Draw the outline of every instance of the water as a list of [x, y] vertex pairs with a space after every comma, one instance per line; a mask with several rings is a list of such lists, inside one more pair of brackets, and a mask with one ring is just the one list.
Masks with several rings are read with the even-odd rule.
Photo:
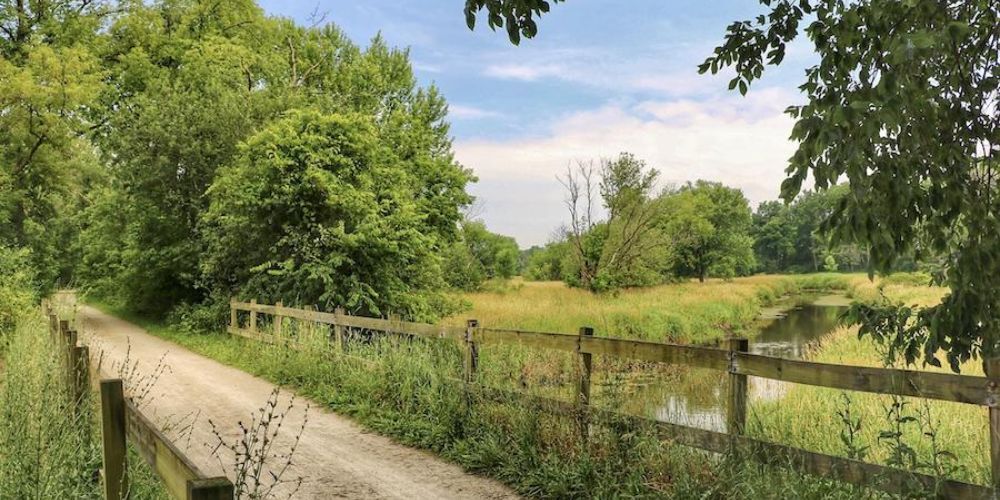
[[[720, 431], [725, 431], [725, 403], [727, 374], [716, 370], [691, 369], [679, 376], [665, 380], [661, 377], [635, 387], [629, 397], [630, 411], [668, 422]], [[777, 310], [765, 311], [765, 317], [772, 318], [750, 342], [749, 352], [764, 355], [796, 359], [804, 357], [811, 343], [834, 329], [838, 324], [839, 315], [845, 310], [848, 303], [847, 298], [835, 296], [825, 296], [784, 311]], [[789, 385], [779, 381], [750, 377], [749, 383], [751, 400], [772, 400], [782, 397]]]

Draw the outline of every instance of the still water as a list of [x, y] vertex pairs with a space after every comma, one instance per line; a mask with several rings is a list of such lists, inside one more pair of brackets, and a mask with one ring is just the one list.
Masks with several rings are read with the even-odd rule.
[[[630, 411], [660, 420], [725, 432], [725, 396], [727, 375], [718, 371], [702, 369], [692, 369], [668, 380], [658, 379], [636, 385], [628, 396]], [[838, 324], [841, 313], [846, 309], [848, 299], [841, 297], [825, 296], [780, 312], [773, 311], [766, 313], [771, 319], [750, 342], [749, 350], [753, 353], [786, 358], [803, 358], [813, 342], [833, 330]], [[782, 397], [788, 387], [785, 382], [749, 377], [751, 403], [755, 400], [772, 400]]]

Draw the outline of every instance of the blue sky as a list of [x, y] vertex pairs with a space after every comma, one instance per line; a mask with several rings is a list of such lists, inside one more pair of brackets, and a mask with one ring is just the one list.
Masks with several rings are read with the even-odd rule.
[[703, 178], [742, 188], [752, 204], [776, 197], [785, 165], [794, 147], [787, 139], [792, 123], [781, 111], [802, 100], [796, 88], [812, 56], [804, 43], [795, 44], [783, 65], [755, 84], [746, 98], [726, 90], [729, 75], [699, 76], [695, 69], [720, 41], [728, 24], [762, 13], [754, 0], [697, 1], [693, 0], [571, 0], [557, 5], [541, 19], [539, 36], [514, 47], [502, 32], [491, 32], [484, 22], [473, 32], [465, 26], [462, 0], [264, 0], [260, 3], [269, 14], [284, 16], [305, 23], [313, 12], [323, 13], [362, 47], [379, 31], [392, 45], [410, 48], [411, 60], [421, 83], [438, 85], [448, 101], [457, 160], [477, 173], [480, 181], [469, 189], [479, 200], [474, 212], [492, 231], [514, 236], [522, 247], [545, 243], [566, 219], [562, 189], [556, 177], [572, 163], [615, 156], [622, 151], [632, 152], [660, 171], [662, 186]]

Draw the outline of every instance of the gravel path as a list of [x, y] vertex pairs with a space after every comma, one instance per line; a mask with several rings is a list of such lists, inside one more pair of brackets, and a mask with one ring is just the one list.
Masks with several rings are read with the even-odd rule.
[[[177, 345], [154, 336], [137, 326], [81, 304], [78, 319], [82, 336], [91, 346], [92, 357], [103, 356], [102, 367], [105, 376], [113, 372], [112, 365], [122, 366], [128, 356], [129, 364], [148, 376], [155, 371], [161, 359], [166, 369], [159, 376], [142, 410], [158, 425], [178, 429], [167, 432], [204, 472], [220, 476], [224, 470], [218, 458], [213, 457], [209, 445], [216, 441], [209, 424], [209, 419], [223, 429], [227, 439], [234, 440], [238, 435], [237, 421], [245, 421], [267, 401], [276, 386], [264, 380], [189, 351]], [[385, 437], [370, 433], [349, 419], [314, 406], [309, 412], [292, 468], [285, 477], [303, 477], [303, 483], [293, 498], [420, 498], [424, 499], [517, 498], [515, 493], [498, 482], [464, 472], [461, 468], [428, 453], [400, 445]], [[303, 422], [305, 402], [298, 401], [288, 414], [278, 439], [286, 447]], [[286, 405], [291, 394], [282, 392], [279, 408]]]

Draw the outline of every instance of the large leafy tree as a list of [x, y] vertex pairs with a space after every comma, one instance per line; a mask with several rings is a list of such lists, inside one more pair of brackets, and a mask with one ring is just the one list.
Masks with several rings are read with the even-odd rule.
[[252, 2], [202, 2], [178, 0], [150, 3], [125, 1], [98, 48], [108, 70], [110, 85], [102, 100], [101, 126], [96, 140], [111, 173], [110, 188], [93, 191], [94, 203], [86, 215], [87, 224], [82, 236], [82, 256], [79, 274], [84, 283], [106, 294], [114, 294], [138, 311], [160, 313], [183, 301], [198, 301], [205, 293], [197, 287], [199, 244], [196, 224], [206, 204], [203, 192], [212, 181], [217, 166], [230, 160], [239, 142], [249, 135], [269, 114], [268, 104], [273, 95], [264, 77], [265, 57], [249, 48], [259, 38], [265, 18]]
[[312, 109], [327, 113], [359, 114], [371, 117], [380, 138], [411, 171], [405, 179], [422, 216], [425, 233], [433, 239], [433, 250], [454, 237], [461, 207], [471, 200], [464, 189], [471, 176], [453, 161], [446, 117], [447, 106], [435, 88], [418, 88], [405, 51], [391, 49], [378, 37], [364, 51], [353, 44], [333, 25], [304, 28], [286, 20], [266, 17], [253, 1], [207, 2], [188, 0], [164, 0], [156, 2], [130, 2], [111, 26], [101, 50], [113, 83], [104, 99], [105, 121], [99, 143], [112, 170], [111, 188], [102, 190], [87, 218], [82, 273], [88, 283], [115, 294], [138, 310], [159, 314], [182, 302], [200, 302], [213, 292], [201, 275], [203, 240], [199, 223], [210, 202], [204, 192], [214, 182], [219, 167], [232, 163], [241, 143], [292, 109]]
[[[615, 159], [601, 159], [599, 168], [595, 170], [592, 163], [580, 163], [560, 179], [567, 192], [566, 203], [570, 217], [570, 225], [564, 232], [571, 249], [572, 263], [564, 269], [570, 284], [596, 291], [632, 286], [650, 285], [662, 281], [666, 245], [656, 227], [658, 208], [652, 197], [659, 173], [640, 159], [629, 153], [622, 153]], [[600, 217], [597, 211], [599, 202], [603, 207], [607, 217]]]
[[830, 246], [828, 235], [822, 226], [834, 211], [848, 190], [847, 185], [839, 185], [820, 192], [806, 191], [787, 204], [777, 201], [762, 202], [754, 215], [753, 232], [755, 252], [761, 269], [768, 272], [816, 272], [824, 269], [826, 263], [831, 259], [837, 263], [837, 267], [851, 270], [866, 269], [866, 264], [857, 245], [844, 243]]
[[424, 211], [417, 201], [411, 168], [382, 139], [371, 118], [361, 115], [326, 115], [315, 111], [294, 112], [248, 139], [230, 167], [224, 168], [208, 193], [211, 204], [202, 224], [207, 246], [202, 267], [213, 289], [240, 293], [247, 296], [296, 303], [317, 304], [325, 308], [341, 306], [366, 314], [400, 313], [415, 318], [435, 317], [443, 281], [434, 233], [428, 230]]
[[751, 213], [747, 200], [741, 191], [718, 183], [701, 180], [684, 186], [676, 192], [664, 195], [662, 199], [662, 224], [665, 237], [672, 249], [674, 272], [680, 276], [691, 276], [703, 281], [710, 276], [730, 277], [751, 272], [755, 265], [750, 235]]
[[92, 111], [103, 86], [103, 73], [97, 60], [88, 49], [88, 43], [94, 36], [92, 30], [103, 12], [99, 3], [85, 2], [0, 2], [0, 221], [0, 245], [27, 249], [28, 259], [37, 274], [35, 281], [42, 288], [50, 287], [59, 279], [66, 281], [71, 278], [72, 248], [76, 230], [74, 215], [85, 203], [83, 192], [88, 184], [100, 177], [93, 151], [87, 140], [94, 126]]

